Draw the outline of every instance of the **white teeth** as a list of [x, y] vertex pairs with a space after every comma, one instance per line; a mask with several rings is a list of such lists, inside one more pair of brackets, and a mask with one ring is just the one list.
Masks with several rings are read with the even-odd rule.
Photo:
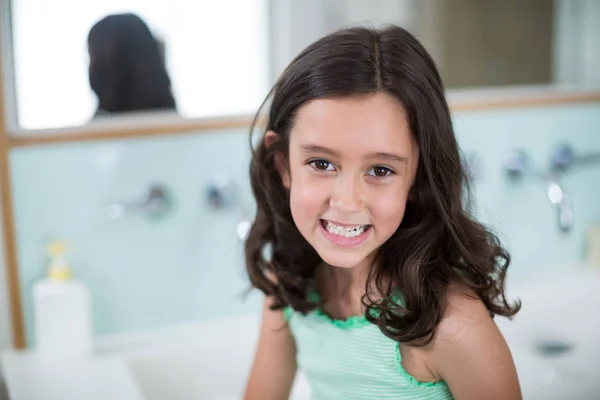
[[346, 227], [339, 226], [332, 223], [326, 220], [326, 227], [327, 231], [333, 234], [344, 237], [354, 237], [364, 233], [368, 225], [361, 225]]

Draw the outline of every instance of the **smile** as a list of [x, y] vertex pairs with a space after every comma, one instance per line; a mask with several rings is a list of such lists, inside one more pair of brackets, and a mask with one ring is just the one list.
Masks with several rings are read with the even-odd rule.
[[359, 235], [365, 232], [369, 225], [365, 225], [343, 226], [337, 225], [329, 221], [322, 220], [324, 224], [325, 229], [332, 234], [344, 237], [354, 237]]
[[325, 220], [320, 220], [320, 225], [322, 229], [322, 232], [327, 239], [337, 245], [344, 246], [355, 246], [363, 242], [367, 238], [372, 226], [373, 225], [346, 225], [338, 224]]

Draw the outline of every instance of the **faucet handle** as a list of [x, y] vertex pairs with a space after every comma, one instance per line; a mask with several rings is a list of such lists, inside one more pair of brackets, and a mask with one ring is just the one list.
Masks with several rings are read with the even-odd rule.
[[529, 157], [528, 153], [521, 149], [515, 148], [510, 150], [507, 158], [504, 163], [504, 168], [508, 175], [512, 179], [519, 179], [525, 176], [529, 172], [530, 168], [530, 164]]
[[575, 155], [573, 150], [568, 144], [560, 143], [554, 150], [551, 156], [550, 164], [551, 170], [565, 172], [573, 163], [575, 159]]
[[234, 181], [225, 177], [217, 176], [218, 177], [213, 177], [206, 187], [206, 198], [211, 207], [215, 209], [224, 209], [231, 208], [237, 205], [238, 201], [238, 187]]
[[111, 219], [119, 219], [136, 214], [140, 214], [153, 219], [161, 218], [168, 214], [172, 208], [172, 202], [165, 187], [161, 185], [154, 185], [149, 187], [145, 194], [140, 200], [128, 202], [116, 202], [108, 205], [108, 217]]

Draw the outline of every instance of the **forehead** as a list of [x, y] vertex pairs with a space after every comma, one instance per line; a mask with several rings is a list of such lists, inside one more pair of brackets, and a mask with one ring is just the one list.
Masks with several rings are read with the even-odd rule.
[[290, 144], [298, 146], [310, 144], [335, 148], [337, 151], [357, 154], [387, 151], [394, 151], [404, 153], [410, 153], [415, 145], [410, 129], [405, 109], [399, 101], [387, 94], [379, 93], [378, 94], [360, 97], [320, 99], [312, 101], [299, 109], [290, 137]]

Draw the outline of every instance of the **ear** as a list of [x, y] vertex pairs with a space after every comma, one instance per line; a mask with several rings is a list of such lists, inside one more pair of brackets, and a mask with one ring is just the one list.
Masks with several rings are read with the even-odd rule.
[[264, 139], [264, 143], [266, 148], [268, 149], [274, 145], [280, 138], [278, 134], [272, 130], [268, 130], [265, 134]]
[[[275, 166], [281, 178], [283, 184], [285, 188], [289, 190], [291, 185], [291, 181], [290, 176], [284, 155], [280, 152], [276, 152], [274, 158]], [[271, 130], [266, 132], [264, 139], [265, 148], [269, 148], [280, 139], [279, 135], [273, 131]]]

